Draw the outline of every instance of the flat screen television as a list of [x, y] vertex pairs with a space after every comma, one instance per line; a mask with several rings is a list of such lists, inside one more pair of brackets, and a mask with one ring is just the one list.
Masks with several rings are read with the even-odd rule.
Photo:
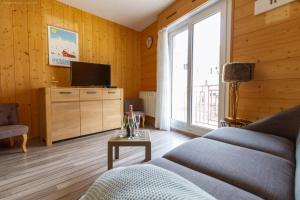
[[95, 86], [110, 87], [111, 83], [111, 66], [106, 64], [84, 63], [86, 62], [71, 62], [71, 85], [74, 86]]

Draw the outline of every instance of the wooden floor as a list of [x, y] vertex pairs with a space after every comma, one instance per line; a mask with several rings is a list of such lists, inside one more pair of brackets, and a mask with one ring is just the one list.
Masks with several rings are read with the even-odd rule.
[[[11, 199], [20, 199], [24, 200], [31, 199], [78, 199], [96, 179], [98, 177], [107, 170], [107, 141], [114, 132], [110, 132], [98, 134], [57, 143], [51, 148], [39, 145], [31, 146], [26, 154], [22, 153], [19, 148], [0, 148], [0, 199], [10, 200]], [[160, 157], [165, 153], [175, 147], [190, 139], [190, 137], [174, 132], [166, 132], [151, 130], [152, 148], [152, 159]], [[120, 147], [120, 160], [114, 162], [114, 167], [134, 164], [143, 162], [144, 156], [144, 147]]]

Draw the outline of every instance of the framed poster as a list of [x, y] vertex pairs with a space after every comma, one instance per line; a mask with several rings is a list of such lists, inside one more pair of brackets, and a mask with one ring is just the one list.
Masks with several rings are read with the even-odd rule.
[[78, 33], [63, 29], [52, 26], [48, 26], [48, 36], [49, 58], [49, 65], [68, 67], [70, 67], [70, 61], [78, 61], [79, 56], [78, 41]]

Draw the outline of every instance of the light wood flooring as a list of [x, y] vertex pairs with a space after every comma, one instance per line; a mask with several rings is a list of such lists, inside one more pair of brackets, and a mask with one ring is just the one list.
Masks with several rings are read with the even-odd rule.
[[[32, 199], [36, 200], [45, 199], [51, 200], [58, 199], [78, 199], [87, 189], [101, 174], [107, 170], [107, 142], [113, 131], [102, 133], [57, 143], [50, 148], [40, 145], [33, 145], [28, 148], [28, 153], [21, 153], [21, 149], [17, 147], [13, 148], [0, 148], [0, 199], [10, 200], [15, 199], [25, 200]], [[152, 159], [160, 157], [170, 150], [192, 138], [179, 133], [151, 130], [152, 148]], [[130, 165], [143, 162], [144, 158], [144, 147], [120, 147], [120, 159], [114, 162], [114, 167]]]

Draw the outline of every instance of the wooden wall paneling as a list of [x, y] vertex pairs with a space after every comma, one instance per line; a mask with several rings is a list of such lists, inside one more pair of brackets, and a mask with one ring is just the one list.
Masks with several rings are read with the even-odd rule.
[[[136, 85], [135, 90], [140, 91], [141, 89], [141, 50], [140, 46], [141, 40], [141, 33], [137, 34], [136, 34], [133, 42], [135, 43], [135, 47], [132, 52], [135, 52], [135, 54], [132, 54], [132, 62], [135, 67], [135, 81], [136, 79], [135, 87]], [[139, 59], [137, 61], [136, 56], [137, 55]], [[133, 94], [134, 96], [139, 95], [137, 94]], [[138, 77], [140, 78], [137, 78]]]
[[[235, 13], [237, 9], [238, 11], [238, 8], [241, 9], [241, 7], [246, 6], [244, 5], [254, 2], [251, 0], [234, 0], [234, 9], [235, 7], [234, 11]], [[253, 7], [254, 9], [254, 6]]]
[[107, 41], [107, 45], [108, 59], [108, 63], [113, 64], [114, 62], [114, 57], [116, 52], [114, 51], [116, 51], [115, 47], [114, 32], [114, 27], [113, 29], [114, 24], [112, 23], [107, 22], [107, 37], [108, 35]]
[[[253, 15], [254, 11], [254, 7], [252, 3], [252, 0], [249, 0], [248, 2], [244, 0], [243, 3], [247, 2], [246, 3], [244, 6], [239, 6], [239, 8], [234, 10], [234, 14], [233, 19], [237, 20], [245, 17]], [[237, 0], [235, 3], [234, 1], [233, 9], [236, 8]]]
[[[52, 25], [74, 31], [78, 33], [79, 41], [79, 49], [80, 61], [105, 63], [112, 65], [112, 71], [113, 75], [112, 80], [113, 84], [120, 87], [126, 87], [125, 91], [125, 95], [136, 97], [140, 88], [139, 84], [134, 84], [129, 83], [132, 78], [138, 83], [140, 73], [136, 73], [140, 68], [140, 46], [134, 45], [140, 42], [139, 33], [104, 19], [97, 17], [80, 10], [61, 3], [54, 0], [33, 0], [29, 2], [7, 4], [0, 2], [0, 30], [1, 34], [0, 47], [1, 51], [0, 76], [1, 87], [0, 88], [0, 102], [16, 102], [20, 104], [20, 113], [21, 123], [28, 124], [31, 131], [29, 137], [39, 136], [39, 120], [38, 118], [40, 110], [36, 107], [38, 99], [37, 88], [45, 87], [51, 85], [51, 81], [58, 81], [58, 86], [69, 86], [69, 68], [48, 66], [48, 25]], [[134, 71], [130, 67], [135, 67]]]
[[[300, 15], [299, 18], [292, 19], [285, 23], [281, 24], [277, 24], [267, 29], [261, 29], [254, 32], [250, 34], [246, 34], [238, 36], [235, 37], [235, 45], [234, 47], [236, 51], [241, 48], [261, 48], [266, 43], [271, 43], [275, 45], [277, 45], [281, 43], [287, 43], [295, 41], [299, 37], [300, 33], [300, 25], [299, 21], [300, 19]], [[273, 39], [276, 38], [276, 40]]]
[[92, 50], [93, 41], [92, 26], [92, 15], [88, 13], [84, 12], [82, 12], [82, 16], [83, 36], [83, 48], [82, 52], [83, 56], [83, 61], [87, 62], [89, 61], [91, 62], [93, 57]]
[[193, 0], [195, 1], [189, 0], [178, 0], [170, 6], [161, 13], [160, 13], [158, 21], [158, 25], [161, 29], [164, 26], [168, 25], [175, 21], [186, 14], [203, 4], [207, 2], [209, 0]]
[[97, 18], [98, 20], [96, 22], [97, 24], [97, 28], [98, 26], [100, 30], [98, 30], [98, 36], [97, 40], [98, 46], [98, 57], [99, 63], [103, 63], [105, 64], [109, 63], [108, 59], [107, 58], [108, 56], [107, 51], [108, 47], [107, 38], [107, 25], [106, 20], [99, 19]]
[[[27, 6], [23, 6], [22, 4], [14, 4], [13, 7], [12, 17], [13, 25], [13, 38], [14, 42], [13, 49], [14, 53], [15, 71], [15, 79], [14, 81], [16, 85], [15, 91], [16, 93], [16, 101], [19, 105], [19, 117], [21, 122], [31, 127], [31, 108], [30, 110], [31, 102], [30, 71], [29, 54], [28, 21], [28, 11]], [[31, 133], [31, 130], [28, 132]]]
[[0, 58], [1, 62], [0, 63], [0, 81], [1, 85], [0, 90], [0, 102], [15, 102], [15, 84], [14, 80], [15, 80], [14, 56], [13, 45], [14, 45], [13, 41], [12, 8], [11, 4], [0, 4], [0, 53], [1, 51]]
[[[121, 71], [121, 67], [120, 66], [122, 62], [121, 58], [122, 46], [122, 40], [120, 36], [122, 34], [121, 31], [120, 25], [114, 24], [113, 28], [114, 34], [114, 43], [115, 53], [113, 58], [112, 77], [112, 84], [117, 86], [121, 85], [123, 81], [122, 82], [123, 75]], [[127, 90], [126, 84], [125, 86], [124, 84], [124, 89]], [[125, 94], [126, 95], [127, 95], [126, 91]], [[128, 73], [130, 73], [129, 70]]]
[[[115, 76], [118, 74], [118, 69], [119, 61], [118, 57], [120, 52], [120, 43], [117, 36], [118, 35], [120, 34], [118, 27], [118, 25], [114, 24], [113, 23], [112, 30], [113, 36], [112, 34], [113, 39], [113, 43], [114, 53], [111, 62], [112, 66], [111, 71], [112, 76], [111, 77], [111, 82], [112, 84], [117, 86], [120, 85], [119, 81], [120, 79]], [[125, 86], [124, 87], [125, 89]]]
[[292, 58], [286, 58], [267, 62], [263, 62], [257, 63], [255, 69], [254, 80], [260, 80], [287, 79], [296, 79], [300, 77], [300, 57], [296, 57]]
[[[128, 36], [127, 32], [128, 31], [121, 26], [120, 25], [120, 30], [119, 41], [121, 42], [120, 55], [119, 53], [120, 57], [119, 72], [121, 75], [121, 85], [124, 85], [127, 90], [127, 96], [130, 96], [131, 92], [132, 91], [128, 91], [128, 88], [130, 88], [130, 82], [135, 80], [132, 79], [132, 77], [134, 72], [132, 70], [132, 66], [129, 65], [128, 62], [130, 56], [130, 52], [125, 56], [124, 54], [127, 50], [127, 45], [129, 44], [130, 36]], [[127, 74], [124, 72], [126, 71], [130, 72]], [[127, 66], [127, 70], [125, 70], [125, 66]]]
[[102, 26], [103, 28], [101, 32], [101, 43], [100, 43], [102, 47], [100, 52], [102, 57], [101, 58], [103, 61], [103, 63], [108, 63], [112, 62], [110, 61], [112, 56], [113, 50], [112, 39], [110, 31], [111, 29], [110, 27], [111, 23], [110, 23], [106, 20], [99, 20], [103, 22]]
[[[148, 91], [156, 91], [156, 60], [157, 48], [158, 28], [158, 23], [154, 22], [141, 33], [141, 42], [140, 46], [141, 50], [141, 90]], [[146, 40], [149, 35], [153, 38], [153, 43], [151, 48], [149, 50], [146, 46]]]
[[[122, 29], [120, 25], [115, 25], [115, 29], [116, 33], [115, 36], [116, 44], [115, 48], [116, 48], [118, 53], [117, 54], [115, 58], [115, 71], [117, 72], [113, 74], [115, 74], [114, 78], [116, 82], [117, 85], [119, 85], [123, 84], [123, 77], [126, 75], [122, 74], [122, 64], [123, 62], [121, 54], [123, 51], [124, 46], [126, 38], [123, 42], [122, 40], [122, 37], [120, 37], [123, 33], [122, 34]], [[124, 87], [127, 91], [127, 86], [125, 83]], [[130, 68], [128, 68], [128, 72], [130, 73]], [[128, 92], [125, 93], [128, 94]]]
[[300, 104], [300, 40], [299, 36], [300, 32], [300, 15], [299, 11], [300, 7], [300, 2], [291, 3], [266, 13], [256, 16], [253, 11], [254, 1], [247, 1], [235, 0], [232, 46], [232, 61], [254, 61], [257, 63], [254, 73], [254, 81], [241, 84], [240, 91], [240, 100], [238, 113], [240, 117], [251, 120], [256, 120], [272, 114]]
[[69, 30], [73, 30], [74, 32], [75, 28], [75, 24], [76, 24], [74, 21], [74, 15], [76, 11], [71, 6], [65, 5], [64, 6], [64, 10], [63, 15], [64, 13], [63, 22], [63, 27]]
[[[131, 38], [133, 36], [129, 36], [128, 31], [124, 29], [122, 29], [122, 38], [126, 38], [122, 46], [122, 52], [128, 51], [129, 52], [128, 56], [125, 57], [123, 53], [120, 55], [122, 56], [121, 60], [122, 62], [120, 68], [121, 66], [121, 74], [123, 75], [122, 78], [122, 82], [125, 83], [127, 89], [128, 88], [134, 88], [135, 80], [134, 73], [135, 75], [134, 66], [130, 63], [131, 57], [131, 53], [129, 50], [130, 47], [128, 46], [135, 45], [130, 41], [132, 41]], [[127, 76], [126, 74], [125, 65], [127, 65], [130, 72]], [[131, 91], [128, 91], [127, 94], [128, 96], [132, 96], [132, 95]], [[129, 80], [131, 81], [126, 81]]]
[[[256, 16], [255, 16], [253, 12], [252, 15], [239, 19], [235, 19], [234, 22], [234, 33], [233, 31], [234, 37], [235, 37], [239, 35], [245, 34], [259, 30], [263, 28], [269, 27], [269, 26], [277, 24], [281, 24], [285, 23], [290, 20], [300, 17], [300, 13], [299, 11], [300, 7], [299, 2], [294, 2], [278, 8], [276, 9], [260, 15]], [[270, 23], [266, 23], [266, 20], [268, 16], [277, 15], [281, 15], [279, 14], [287, 15], [289, 16], [285, 19], [281, 20], [279, 19]], [[251, 4], [253, 5], [254, 3], [252, 0]]]
[[299, 105], [300, 103], [300, 87], [296, 87], [300, 85], [300, 78], [296, 78], [298, 79], [287, 79], [269, 80], [253, 81], [246, 84], [241, 84], [240, 91], [240, 97], [243, 98], [268, 99], [272, 99], [291, 100], [299, 100]]
[[92, 54], [92, 62], [95, 63], [101, 63], [100, 58], [100, 49], [99, 36], [100, 38], [99, 30], [98, 17], [94, 16], [93, 15], [91, 20], [92, 22]]
[[83, 30], [84, 28], [82, 24], [83, 23], [82, 20], [82, 11], [78, 9], [74, 8], [72, 8], [72, 9], [74, 13], [74, 31], [78, 33], [78, 39], [79, 45], [78, 43], [79, 49], [79, 60], [83, 60], [83, 54], [84, 56], [83, 47]]
[[40, 126], [38, 121], [33, 119], [39, 119], [39, 110], [38, 103], [39, 105], [38, 92], [38, 88], [44, 85], [44, 80], [42, 75], [43, 73], [43, 69], [41, 66], [43, 55], [42, 48], [43, 50], [42, 39], [42, 34], [41, 29], [42, 25], [41, 10], [41, 3], [37, 0], [31, 2], [33, 3], [28, 4], [28, 30], [29, 54], [30, 76], [31, 98], [30, 106], [31, 110], [31, 122], [32, 120], [31, 127], [32, 135], [38, 136]]
[[45, 0], [41, 0], [41, 4], [42, 26], [41, 32], [42, 31], [42, 46], [43, 58], [42, 56], [43, 61], [40, 67], [42, 68], [43, 72], [43, 74], [40, 74], [43, 76], [44, 82], [44, 86], [48, 85], [50, 80], [55, 80], [55, 78], [52, 68], [48, 67], [48, 58], [49, 60], [48, 54], [48, 50], [47, 52], [48, 46], [48, 24], [52, 24], [51, 19], [52, 21], [52, 1]]
[[299, 104], [299, 100], [297, 99], [280, 99], [268, 98], [264, 99], [246, 98], [240, 98], [239, 105], [239, 117], [249, 120], [258, 120], [262, 118], [263, 117], [268, 116], [277, 112], [283, 111], [291, 107], [291, 106]]

